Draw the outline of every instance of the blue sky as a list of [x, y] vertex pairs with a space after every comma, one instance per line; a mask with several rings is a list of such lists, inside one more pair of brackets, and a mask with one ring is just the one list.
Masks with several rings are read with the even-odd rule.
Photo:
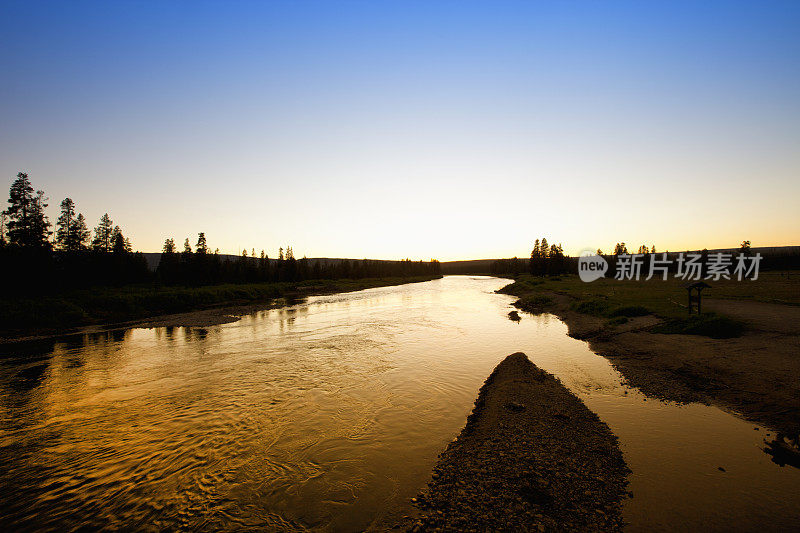
[[157, 251], [166, 237], [195, 239], [204, 230], [211, 246], [233, 254], [245, 246], [273, 254], [289, 242], [299, 255], [447, 259], [526, 255], [534, 239], [543, 235], [574, 253], [585, 247], [609, 249], [616, 241], [674, 249], [733, 246], [745, 238], [757, 245], [800, 244], [800, 2], [14, 2], [2, 1], [0, 9], [0, 170], [9, 183], [22, 170], [50, 195], [52, 219], [62, 198], [70, 195], [92, 224], [107, 211], [142, 251]]

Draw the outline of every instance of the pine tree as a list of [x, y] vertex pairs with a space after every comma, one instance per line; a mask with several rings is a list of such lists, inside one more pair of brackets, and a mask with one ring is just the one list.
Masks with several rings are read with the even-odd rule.
[[0, 247], [4, 247], [6, 244], [6, 235], [7, 215], [5, 211], [0, 211]]
[[117, 254], [121, 254], [126, 252], [125, 245], [125, 239], [123, 235], [119, 232], [114, 238], [112, 246], [112, 252]]
[[10, 189], [8, 202], [11, 206], [5, 211], [8, 217], [7, 228], [9, 243], [23, 246], [44, 247], [49, 246], [50, 224], [44, 212], [47, 206], [43, 191], [34, 191], [27, 174], [19, 172]]
[[196, 253], [204, 255], [208, 252], [207, 246], [206, 239], [203, 231], [198, 234], [198, 240], [196, 246]]
[[73, 251], [83, 250], [87, 248], [87, 244], [90, 237], [90, 232], [87, 227], [85, 219], [83, 215], [80, 212], [72, 223], [68, 234], [67, 243], [67, 249]]
[[45, 210], [48, 206], [47, 202], [48, 200], [43, 190], [37, 190], [34, 200], [32, 223], [32, 228], [33, 242], [35, 246], [51, 248], [50, 236], [53, 234], [49, 229], [52, 225], [45, 213]]
[[6, 213], [9, 219], [7, 223], [9, 240], [11, 244], [24, 245], [30, 242], [30, 223], [34, 189], [31, 185], [27, 174], [23, 173], [18, 173], [17, 178], [12, 184], [9, 193], [8, 203], [11, 204]]
[[183, 254], [188, 254], [186, 255], [192, 254], [192, 250], [189, 239], [187, 238], [186, 238], [184, 243], [184, 247]]
[[126, 253], [125, 238], [120, 229], [119, 226], [115, 226], [115, 227], [112, 233], [112, 249], [113, 253], [118, 254], [122, 254]]
[[549, 251], [549, 246], [546, 238], [542, 238], [541, 240], [540, 251], [540, 255], [543, 259], [547, 259], [549, 255], [550, 249]]
[[112, 221], [106, 212], [101, 218], [99, 224], [94, 230], [95, 236], [92, 244], [93, 250], [104, 252], [110, 252], [112, 247], [112, 243], [113, 225]]
[[751, 247], [751, 241], [749, 240], [743, 240], [740, 246], [739, 252], [747, 256], [751, 255], [752, 252]]
[[533, 249], [532, 249], [529, 261], [529, 272], [533, 275], [539, 274], [538, 273], [540, 265], [540, 245], [538, 237], [535, 241]]
[[174, 239], [170, 238], [169, 238], [165, 240], [165, 242], [161, 252], [164, 254], [171, 254], [175, 253], [176, 249]]
[[75, 206], [73, 200], [69, 198], [65, 198], [60, 204], [61, 210], [61, 214], [57, 220], [56, 243], [59, 249], [64, 250], [71, 250], [70, 241], [70, 237], [74, 222], [75, 222]]
[[[124, 237], [118, 224], [112, 229], [111, 239], [112, 251], [122, 251], [124, 244]], [[119, 246], [117, 246], [118, 240], [119, 242]]]

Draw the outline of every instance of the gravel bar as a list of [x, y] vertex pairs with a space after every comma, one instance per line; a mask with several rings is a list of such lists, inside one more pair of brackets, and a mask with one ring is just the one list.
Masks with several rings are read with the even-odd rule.
[[623, 500], [631, 494], [626, 491], [628, 470], [618, 446], [618, 441], [609, 428], [556, 378], [535, 366], [522, 352], [509, 356], [497, 366], [480, 390], [474, 409], [461, 433], [440, 456], [427, 488], [412, 501], [419, 511], [419, 516], [410, 519], [405, 528], [411, 531], [615, 531], [622, 529], [621, 509]]

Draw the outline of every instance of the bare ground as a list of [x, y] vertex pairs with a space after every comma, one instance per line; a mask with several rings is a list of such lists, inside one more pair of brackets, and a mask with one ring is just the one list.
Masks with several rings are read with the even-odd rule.
[[747, 419], [784, 433], [795, 434], [800, 430], [800, 341], [800, 306], [736, 300], [704, 300], [704, 310], [712, 310], [745, 322], [748, 328], [740, 338], [716, 339], [694, 335], [650, 333], [647, 329], [660, 321], [654, 316], [638, 317], [621, 326], [609, 327], [605, 319], [576, 312], [571, 308], [572, 298], [562, 294], [548, 293], [554, 302], [545, 309], [560, 317], [568, 326], [570, 336], [588, 341], [592, 350], [608, 358], [623, 375], [628, 383], [649, 395], [676, 402], [700, 402], [717, 405], [734, 412]]
[[622, 528], [621, 503], [627, 495], [626, 487], [628, 470], [618, 446], [616, 438], [605, 424], [553, 376], [539, 369], [523, 353], [514, 353], [500, 363], [481, 388], [475, 407], [459, 437], [442, 453], [427, 488], [414, 500], [420, 512], [416, 519], [409, 519], [404, 528], [414, 531], [615, 531]]

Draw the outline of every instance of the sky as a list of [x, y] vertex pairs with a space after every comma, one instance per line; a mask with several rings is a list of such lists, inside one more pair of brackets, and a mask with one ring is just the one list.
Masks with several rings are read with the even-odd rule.
[[50, 197], [50, 219], [56, 221], [60, 201], [69, 195], [93, 227], [106, 211], [139, 251], [158, 252], [166, 238], [196, 242], [198, 232], [205, 232], [210, 248], [229, 254], [252, 248], [276, 257], [278, 247], [291, 245], [297, 256], [448, 260], [529, 255], [534, 239], [544, 236], [574, 255], [585, 249], [611, 250], [616, 241], [668, 250], [732, 247], [747, 239], [755, 246], [800, 245], [800, 2], [401, 1], [261, 2], [148, 1], [58, 2], [0, 0], [0, 174], [8, 187], [20, 170]]

